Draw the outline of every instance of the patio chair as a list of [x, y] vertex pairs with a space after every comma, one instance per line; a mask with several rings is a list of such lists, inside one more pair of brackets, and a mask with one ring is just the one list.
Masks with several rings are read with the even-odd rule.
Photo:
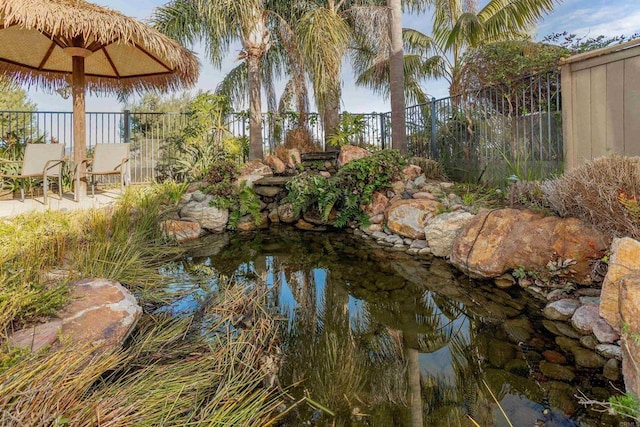
[[[120, 175], [121, 192], [129, 181], [128, 167], [130, 143], [106, 143], [104, 144], [96, 144], [94, 148], [93, 157], [85, 159], [75, 166], [74, 174], [76, 185], [76, 189], [79, 188], [80, 180], [79, 168], [81, 164], [87, 164], [87, 183], [91, 179], [92, 196], [95, 197], [95, 175]], [[78, 201], [77, 192], [74, 201]]]
[[22, 163], [20, 172], [15, 174], [5, 173], [0, 173], [0, 177], [19, 180], [20, 182], [21, 201], [24, 202], [24, 179], [41, 178], [43, 181], [43, 195], [44, 203], [47, 204], [48, 182], [49, 177], [58, 177], [58, 187], [60, 198], [62, 200], [62, 165], [65, 161], [64, 154], [65, 149], [64, 144], [47, 144], [41, 143], [35, 144], [27, 143], [25, 148], [23, 160], [20, 161], [0, 160], [1, 163]]

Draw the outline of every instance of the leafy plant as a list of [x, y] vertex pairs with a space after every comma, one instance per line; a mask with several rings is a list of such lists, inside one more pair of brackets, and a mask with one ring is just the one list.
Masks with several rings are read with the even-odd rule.
[[366, 122], [363, 114], [353, 114], [346, 112], [341, 115], [339, 124], [335, 132], [327, 141], [328, 145], [339, 147], [350, 144], [355, 145], [363, 145], [364, 143], [362, 136], [366, 128]]
[[[239, 222], [243, 216], [250, 214], [253, 219], [255, 224], [259, 224], [262, 220], [260, 209], [260, 202], [257, 196], [244, 180], [240, 184], [237, 190], [235, 197], [225, 200], [227, 201], [226, 206], [230, 211], [227, 228], [232, 230], [237, 228]], [[214, 198], [213, 203], [220, 207], [220, 205], [217, 205], [216, 198]]]
[[291, 203], [297, 213], [316, 207], [326, 222], [334, 207], [337, 211], [337, 217], [334, 225], [338, 227], [345, 227], [351, 220], [363, 224], [368, 221], [368, 217], [362, 208], [372, 201], [373, 193], [382, 189], [389, 188], [394, 179], [398, 176], [406, 161], [397, 150], [383, 150], [366, 157], [351, 161], [330, 178], [304, 173], [297, 176], [287, 184], [288, 195], [285, 201]]
[[223, 153], [218, 153], [213, 160], [206, 175], [203, 178], [203, 191], [208, 194], [223, 198], [229, 198], [235, 194], [235, 190], [233, 184], [238, 175], [238, 165], [228, 156]]

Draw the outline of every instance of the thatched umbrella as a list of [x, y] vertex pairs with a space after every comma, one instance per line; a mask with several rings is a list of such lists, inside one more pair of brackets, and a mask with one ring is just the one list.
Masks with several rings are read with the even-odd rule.
[[114, 93], [143, 91], [151, 88], [171, 90], [192, 86], [198, 80], [199, 64], [194, 54], [173, 40], [144, 24], [121, 13], [80, 0], [0, 0], [0, 73], [11, 77], [23, 83], [33, 84], [52, 90], [61, 89], [71, 84], [73, 97], [74, 161], [78, 162], [86, 156], [85, 125], [85, 91]]

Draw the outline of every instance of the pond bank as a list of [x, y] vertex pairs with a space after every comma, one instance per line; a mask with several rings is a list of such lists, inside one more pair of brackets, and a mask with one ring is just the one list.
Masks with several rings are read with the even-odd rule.
[[[457, 268], [474, 277], [491, 280], [499, 290], [518, 285], [550, 305], [543, 313], [551, 313], [557, 305], [576, 306], [571, 313], [546, 319], [546, 328], [561, 339], [575, 339], [579, 346], [565, 346], [571, 359], [578, 359], [587, 367], [601, 369], [612, 379], [620, 376], [621, 346], [619, 326], [607, 324], [598, 313], [600, 289], [603, 278], [594, 273], [604, 270], [611, 241], [593, 227], [576, 219], [545, 216], [536, 212], [507, 209], [497, 209], [476, 213], [451, 191], [452, 183], [428, 180], [418, 165], [409, 165], [403, 170], [401, 178], [391, 184], [391, 189], [374, 192], [371, 202], [362, 208], [370, 217], [370, 224], [365, 226], [350, 225], [346, 228], [362, 239], [371, 241], [391, 252], [404, 252], [419, 257], [435, 256], [449, 259]], [[287, 199], [286, 183], [289, 177], [270, 177], [271, 169], [255, 162], [239, 180], [247, 179], [259, 199], [260, 215], [244, 215], [236, 227], [242, 232], [268, 228], [270, 224], [287, 223], [303, 230], [322, 231], [331, 230], [337, 217], [333, 212], [325, 217], [313, 209], [298, 213]], [[210, 205], [212, 198], [201, 192], [196, 184], [183, 198], [174, 218], [165, 223], [166, 234], [183, 241], [199, 237], [208, 232], [220, 232], [227, 227], [228, 212]]]

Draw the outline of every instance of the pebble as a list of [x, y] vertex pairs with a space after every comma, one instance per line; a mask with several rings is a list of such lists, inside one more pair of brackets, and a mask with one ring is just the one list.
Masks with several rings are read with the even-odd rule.
[[549, 304], [543, 309], [543, 313], [546, 318], [552, 320], [566, 320], [570, 319], [575, 312], [580, 306], [580, 302], [574, 299], [560, 299], [562, 300], [555, 301]]
[[577, 309], [574, 313], [571, 318], [571, 323], [574, 328], [578, 331], [584, 334], [590, 334], [596, 321], [600, 318], [599, 313], [598, 307], [593, 305], [583, 305]]
[[605, 364], [603, 368], [603, 376], [608, 379], [612, 381], [618, 381], [620, 378], [620, 371], [619, 362], [615, 359], [609, 359]]
[[620, 337], [620, 336], [603, 318], [599, 318], [593, 326], [593, 333], [600, 343], [608, 344], [616, 342]]
[[595, 349], [597, 353], [607, 358], [615, 358], [621, 360], [622, 358], [622, 352], [620, 347], [616, 345], [610, 344], [598, 344]]
[[387, 236], [387, 234], [382, 231], [373, 232], [371, 236], [376, 239], [385, 239]]

